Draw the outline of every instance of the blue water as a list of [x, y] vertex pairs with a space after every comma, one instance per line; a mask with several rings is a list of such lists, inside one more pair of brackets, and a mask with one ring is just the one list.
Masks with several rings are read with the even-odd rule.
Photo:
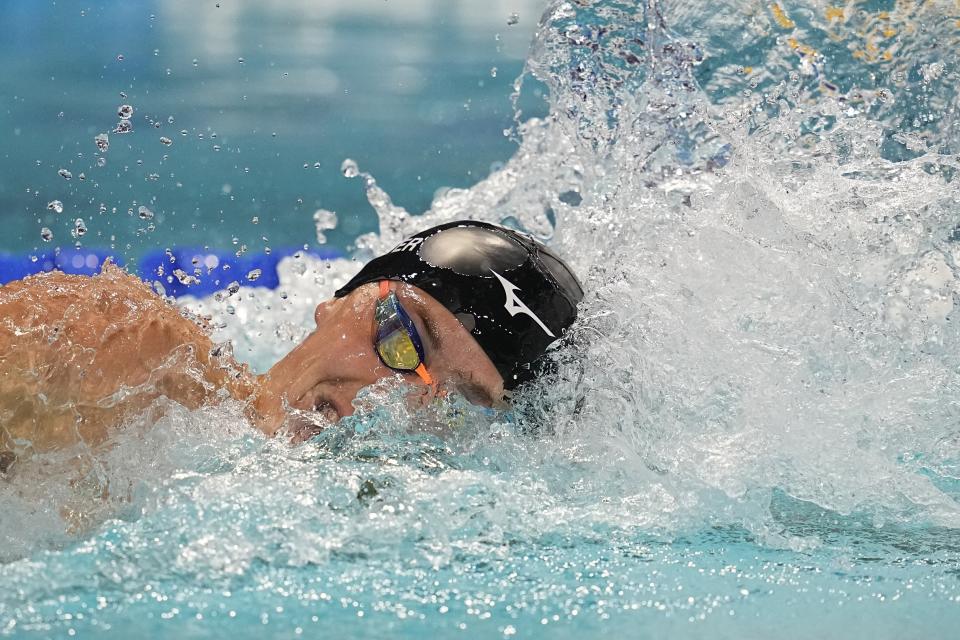
[[[58, 193], [59, 144], [84, 145], [85, 163], [100, 127], [115, 124], [117, 60], [176, 71], [163, 92], [143, 92], [131, 103], [177, 105], [200, 129], [213, 126], [259, 151], [215, 152], [194, 130], [167, 149], [155, 148], [141, 122], [129, 137], [141, 150], [111, 138], [109, 192], [117, 203], [140, 199], [142, 182], [117, 178], [116, 155], [140, 178], [166, 152], [179, 177], [163, 175], [162, 192], [193, 214], [139, 236], [120, 213], [132, 255], [164, 242], [315, 243], [315, 208], [336, 210], [340, 222], [329, 243], [363, 253], [390, 248], [405, 232], [465, 215], [522, 226], [549, 241], [582, 274], [587, 294], [568, 344], [552, 354], [556, 373], [521, 392], [508, 413], [474, 409], [455, 398], [412, 414], [391, 379], [362, 391], [356, 415], [296, 447], [265, 440], [229, 404], [193, 412], [167, 402], [164, 418], [135, 420], [109, 447], [52, 454], [0, 481], [0, 636], [336, 637], [952, 638], [960, 621], [960, 13], [953, 5], [856, 2], [839, 12], [818, 3], [590, 1], [484, 5], [377, 2], [351, 14], [306, 4], [157, 3], [153, 20], [119, 4], [80, 18], [58, 4], [45, 9], [71, 28], [98, 28], [73, 57], [101, 57], [92, 83], [108, 85], [100, 107], [74, 124], [48, 119], [37, 144], [48, 146], [40, 167], [6, 152], [14, 178], [2, 180], [14, 206], [41, 208]], [[238, 356], [262, 371], [308, 331], [312, 308], [357, 268], [350, 261], [291, 256], [279, 264], [277, 287], [180, 303], [210, 316], [216, 340], [232, 340]], [[302, 94], [294, 110], [296, 127], [265, 140], [285, 119], [271, 112], [269, 74], [285, 71], [283, 51], [319, 56], [343, 83], [375, 77], [366, 88], [386, 92], [386, 71], [408, 46], [439, 74], [458, 74], [457, 59], [476, 61], [462, 84], [426, 84], [393, 108], [329, 92], [330, 117], [358, 124], [327, 127], [333, 143], [313, 170], [310, 104]], [[302, 207], [252, 224], [247, 217], [310, 188]], [[15, 127], [37, 126], [39, 112], [10, 110]], [[79, 80], [70, 103], [102, 99]], [[22, 224], [29, 253], [40, 230], [34, 218]], [[158, 30], [177, 35], [177, 47], [149, 42]], [[75, 176], [61, 198], [87, 196]], [[358, 34], [377, 32], [376, 46], [353, 46]], [[105, 27], [141, 22], [139, 37]], [[27, 21], [36, 11], [25, 3], [9, 4]], [[513, 79], [523, 72], [520, 100], [512, 104]], [[260, 95], [249, 107], [224, 95]]]

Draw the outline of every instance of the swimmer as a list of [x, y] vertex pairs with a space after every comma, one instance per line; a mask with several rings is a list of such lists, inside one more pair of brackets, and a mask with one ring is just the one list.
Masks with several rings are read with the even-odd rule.
[[[109, 263], [94, 278], [53, 272], [28, 277], [0, 288], [0, 474], [6, 473], [18, 459], [70, 445], [109, 446], [111, 434], [143, 416], [159, 418], [170, 401], [192, 409], [230, 399], [242, 401], [249, 421], [269, 436], [284, 434], [299, 441], [352, 412], [356, 392], [382, 378], [398, 375], [429, 397], [441, 390], [456, 390], [474, 404], [501, 407], [512, 390], [535, 375], [537, 361], [574, 321], [583, 292], [574, 274], [554, 253], [528, 236], [497, 225], [472, 221], [442, 224], [409, 237], [391, 251], [371, 261], [315, 313], [316, 329], [265, 374], [257, 377], [209, 339], [207, 329], [156, 294], [142, 282]], [[322, 420], [303, 420], [303, 415], [322, 416]]]

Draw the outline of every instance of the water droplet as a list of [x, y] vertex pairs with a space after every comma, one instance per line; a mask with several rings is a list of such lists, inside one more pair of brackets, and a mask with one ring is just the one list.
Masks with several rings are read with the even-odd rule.
[[67, 180], [71, 180], [73, 176], [71, 172], [65, 169], [62, 168], [58, 170], [58, 174], [62, 177]]
[[122, 62], [124, 59], [124, 55], [122, 54], [118, 54], [116, 58], [117, 60]]
[[248, 273], [246, 277], [249, 281], [253, 282], [260, 278], [262, 274], [262, 270], [258, 268], [252, 270]]
[[47, 227], [42, 227], [40, 233], [42, 240], [46, 242], [50, 242], [53, 238], [53, 234], [51, 230]]
[[258, 224], [259, 222], [260, 221], [258, 216], [254, 216], [251, 221], [254, 224]]
[[314, 166], [315, 169], [320, 169], [321, 167], [321, 163], [319, 162], [315, 162], [313, 166]]
[[233, 281], [228, 284], [226, 289], [228, 296], [235, 294], [239, 291], [240, 285], [238, 281]]
[[58, 214], [63, 213], [63, 205], [61, 201], [57, 200], [53, 200], [47, 204], [47, 209], [53, 211]]
[[141, 205], [138, 209], [138, 214], [140, 218], [145, 220], [154, 218], [154, 213], [150, 209], [145, 206]]
[[192, 63], [194, 67], [198, 67], [198, 59], [196, 58], [195, 57], [192, 61]]
[[315, 223], [317, 239], [318, 244], [325, 244], [327, 240], [324, 232], [334, 229], [338, 223], [337, 214], [334, 212], [323, 209], [318, 209], [313, 215], [313, 219]]
[[173, 274], [181, 284], [189, 286], [200, 283], [200, 280], [194, 276], [187, 273], [180, 269], [174, 269]]
[[160, 138], [160, 142], [166, 146], [168, 146], [172, 145], [173, 141], [173, 140], [168, 137], [164, 137], [166, 136]]
[[99, 151], [104, 153], [108, 151], [110, 143], [109, 140], [109, 135], [106, 133], [99, 133], [95, 138], [95, 143]]
[[84, 181], [86, 178], [85, 174], [82, 172], [78, 175], [78, 179], [82, 181]]
[[82, 237], [86, 234], [87, 230], [87, 226], [82, 218], [77, 218], [74, 223], [74, 229], [72, 235], [76, 238]]
[[171, 114], [171, 116], [169, 116], [167, 120], [168, 124], [174, 124], [174, 118]]
[[98, 167], [102, 167], [106, 165], [106, 158], [104, 157], [101, 157], [97, 158], [97, 165]]
[[239, 57], [238, 59], [238, 63], [242, 64], [245, 63], [245, 59], [243, 57]]
[[115, 128], [113, 132], [117, 134], [125, 134], [130, 133], [133, 129], [132, 124], [130, 120], [123, 119], [119, 121]]
[[180, 133], [182, 136], [186, 136], [188, 135], [188, 131], [186, 129], [182, 129], [180, 132]]
[[130, 119], [134, 113], [134, 107], [128, 104], [124, 104], [118, 107], [118, 111], [117, 114], [119, 118], [124, 119]]
[[490, 71], [490, 75], [493, 79], [497, 77], [498, 70], [496, 66], [493, 66]]
[[218, 152], [221, 150], [221, 146], [218, 144], [216, 144], [212, 146], [213, 151]]
[[507, 21], [507, 25], [510, 26], [517, 24], [519, 21], [519, 15], [517, 12], [513, 12], [509, 17]]
[[353, 178], [359, 176], [359, 169], [357, 163], [350, 158], [344, 160], [341, 166], [341, 170], [344, 176], [348, 178]]

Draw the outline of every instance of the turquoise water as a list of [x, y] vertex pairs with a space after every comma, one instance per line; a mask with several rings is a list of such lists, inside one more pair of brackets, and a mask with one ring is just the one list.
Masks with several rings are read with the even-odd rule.
[[[954, 314], [960, 295], [957, 59], [960, 17], [954, 4], [851, 3], [842, 10], [817, 3], [557, 2], [539, 8], [498, 5], [459, 15], [463, 33], [526, 29], [513, 72], [490, 95], [491, 124], [463, 134], [489, 140], [432, 164], [457, 188], [437, 194], [366, 147], [327, 160], [339, 189], [363, 200], [334, 206], [318, 188], [301, 232], [263, 221], [256, 228], [312, 243], [314, 207], [336, 210], [341, 223], [364, 211], [334, 242], [379, 252], [421, 225], [468, 215], [522, 226], [546, 239], [582, 273], [587, 295], [568, 344], [554, 353], [556, 373], [520, 393], [511, 412], [490, 415], [456, 399], [411, 414], [398, 381], [386, 380], [360, 393], [355, 414], [299, 447], [258, 437], [231, 404], [192, 412], [167, 402], [161, 421], [136, 420], [105, 449], [64, 452], [24, 466], [0, 487], [0, 633], [7, 636], [390, 637], [953, 638], [960, 618], [960, 336]], [[180, 302], [211, 317], [217, 340], [231, 340], [238, 356], [262, 370], [308, 332], [311, 309], [357, 268], [355, 262], [299, 257], [281, 263], [279, 287]], [[441, 5], [416, 3], [382, 24], [408, 19], [429, 32]], [[279, 5], [236, 12], [265, 35], [283, 12]], [[523, 64], [517, 148], [502, 136], [515, 117], [509, 94]], [[464, 100], [435, 87], [417, 99], [422, 108]], [[231, 180], [248, 194], [267, 193], [274, 184], [257, 176]], [[197, 164], [196, 182], [218, 184], [224, 177]], [[389, 116], [382, 126], [407, 130], [418, 120]], [[158, 9], [155, 20], [209, 23]], [[378, 22], [370, 12], [352, 17], [349, 30]], [[192, 108], [204, 101], [196, 86], [180, 96]], [[446, 144], [439, 129], [422, 130], [428, 145]], [[428, 55], [434, 62], [456, 49], [451, 41]], [[232, 77], [234, 46], [217, 77]], [[85, 513], [83, 522], [62, 520], [64, 508]], [[279, 41], [262, 36], [263, 46], [265, 61]], [[135, 188], [116, 183], [121, 199], [133, 199]], [[276, 121], [251, 108], [251, 122]]]
[[[0, 153], [0, 211], [4, 211], [6, 230], [0, 251], [23, 252], [73, 245], [73, 220], [83, 217], [90, 232], [80, 241], [90, 248], [109, 248], [135, 259], [146, 250], [201, 242], [218, 249], [244, 244], [252, 251], [317, 243], [312, 216], [318, 207], [340, 212], [340, 224], [327, 241], [342, 249], [358, 233], [374, 229], [377, 223], [359, 188], [344, 181], [339, 164], [349, 156], [374, 169], [403, 205], [423, 211], [440, 187], [470, 186], [508, 158], [516, 146], [500, 133], [512, 124], [511, 85], [520, 71], [540, 7], [534, 2], [515, 3], [496, 12], [466, 2], [408, 3], [220, 2], [175, 1], [66, 3], [11, 0], [0, 7], [0, 128], [7, 143]], [[133, 106], [133, 133], [114, 136], [119, 105]], [[151, 232], [137, 215], [139, 205], [148, 205], [156, 214]], [[527, 100], [532, 115], [545, 112], [544, 100], [531, 94]], [[108, 152], [100, 154], [93, 138], [104, 131], [110, 135]], [[55, 198], [65, 204], [62, 215], [46, 209]], [[55, 238], [48, 245], [41, 238], [41, 227], [50, 228]], [[517, 25], [506, 25], [513, 10], [524, 13]], [[57, 170], [66, 168], [74, 177], [66, 182]]]

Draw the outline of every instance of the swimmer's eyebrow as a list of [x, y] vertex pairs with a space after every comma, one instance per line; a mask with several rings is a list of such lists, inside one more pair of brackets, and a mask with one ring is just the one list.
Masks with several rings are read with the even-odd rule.
[[420, 319], [421, 323], [426, 330], [427, 338], [430, 344], [432, 351], [439, 352], [445, 342], [441, 338], [440, 333], [433, 319], [429, 318], [427, 313], [418, 304], [415, 308], [416, 316]]
[[425, 306], [422, 301], [416, 298], [411, 298], [409, 302], [405, 300], [401, 301], [409, 312], [412, 312], [412, 316], [416, 319], [420, 321], [420, 325], [425, 329], [425, 336], [429, 344], [429, 351], [438, 352], [443, 347], [445, 340], [441, 339], [440, 333], [434, 320], [430, 318]]

